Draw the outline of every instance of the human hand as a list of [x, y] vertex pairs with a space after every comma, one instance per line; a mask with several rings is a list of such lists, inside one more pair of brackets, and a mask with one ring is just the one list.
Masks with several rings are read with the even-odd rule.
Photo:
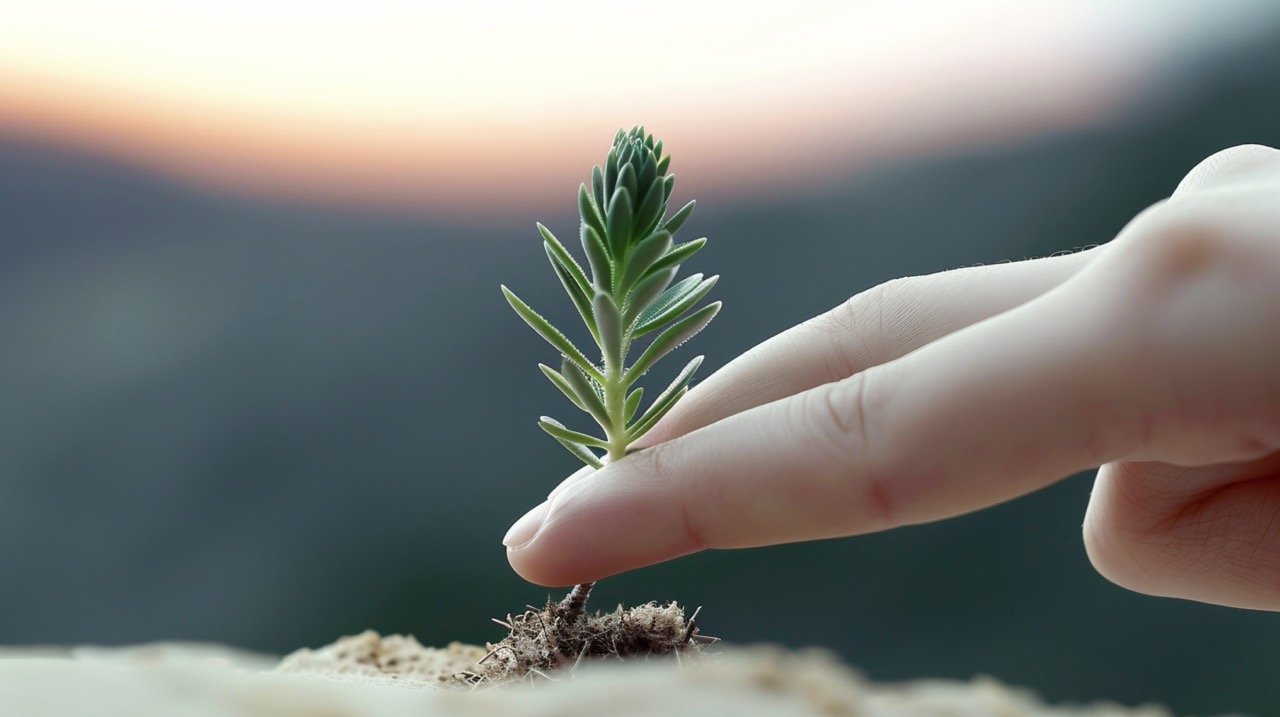
[[1075, 254], [890, 281], [760, 344], [697, 386], [640, 443], [647, 448], [597, 471], [579, 470], [514, 527], [505, 539], [511, 564], [522, 577], [547, 586], [583, 582], [709, 548], [737, 548], [860, 534], [950, 517], [1000, 503], [1086, 469], [1101, 465], [1085, 518], [1084, 541], [1091, 561], [1104, 576], [1135, 591], [1249, 608], [1280, 610], [1280, 151], [1250, 145], [1215, 154], [1187, 174], [1171, 198], [1141, 213], [1109, 244]]

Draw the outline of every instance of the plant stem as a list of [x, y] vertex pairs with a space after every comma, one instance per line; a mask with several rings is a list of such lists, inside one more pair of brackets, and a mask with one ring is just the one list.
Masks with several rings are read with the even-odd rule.
[[607, 463], [619, 460], [626, 455], [628, 440], [626, 427], [627, 417], [625, 413], [626, 386], [622, 366], [607, 366], [603, 385], [603, 400], [607, 414], [613, 424], [606, 428], [607, 450]]
[[576, 585], [571, 591], [560, 603], [558, 607], [561, 613], [569, 623], [575, 623], [583, 614], [592, 589], [596, 582], [591, 582]]
[[[616, 353], [620, 357], [617, 365], [612, 365], [607, 358], [607, 351], [604, 363], [604, 380], [601, 385], [603, 393], [602, 398], [610, 425], [605, 427], [606, 439], [608, 444], [605, 462], [611, 463], [625, 457], [629, 442], [627, 433], [626, 396], [628, 386], [625, 379], [626, 347], [630, 340], [624, 337], [622, 341], [622, 345]], [[595, 581], [576, 585], [572, 590], [561, 602], [559, 607], [570, 622], [576, 622], [582, 615]]]

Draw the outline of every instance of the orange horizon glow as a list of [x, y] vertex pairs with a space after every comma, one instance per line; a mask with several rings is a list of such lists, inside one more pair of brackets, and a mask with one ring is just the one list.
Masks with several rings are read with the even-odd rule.
[[[99, 32], [53, 41], [39, 34], [61, 31], [43, 10], [29, 12], [30, 31], [17, 42], [0, 42], [0, 133], [108, 154], [191, 182], [238, 194], [376, 206], [412, 212], [469, 216], [562, 204], [603, 154], [616, 127], [644, 123], [671, 147], [682, 192], [707, 196], [809, 191], [831, 178], [888, 158], [1072, 127], [1102, 119], [1118, 109], [1153, 65], [1153, 49], [1123, 32], [1098, 33], [1100, 6], [1048, 2], [1020, 12], [1018, 2], [994, 2], [938, 19], [941, 4], [924, 3], [916, 16], [892, 3], [870, 3], [877, 13], [848, 10], [848, 3], [807, 3], [827, 10], [823, 17], [733, 15], [732, 28], [746, 39], [711, 39], [700, 55], [695, 42], [725, 24], [731, 3], [693, 18], [653, 50], [656, 62], [642, 54], [583, 67], [580, 56], [599, 56], [616, 43], [581, 34], [609, 20], [592, 14], [579, 26], [552, 32], [550, 50], [524, 25], [542, 16], [524, 15], [493, 26], [462, 2], [423, 16], [420, 4], [391, 4], [367, 35], [354, 32], [350, 8], [314, 19], [309, 34], [296, 29], [297, 15], [270, 15], [258, 26], [261, 9], [232, 4], [177, 4], [188, 13], [162, 17], [173, 38], [131, 25], [128, 13], [98, 15]], [[286, 43], [274, 34], [286, 26], [301, 36]], [[831, 38], [832, 27], [848, 27], [848, 37]], [[347, 46], [328, 53], [329, 45], [345, 38]], [[151, 14], [164, 5], [141, 3]], [[440, 28], [441, 16], [457, 25]]]
[[[586, 177], [590, 165], [601, 161], [616, 128], [636, 123], [623, 120], [543, 127], [461, 127], [391, 131], [357, 125], [306, 128], [287, 123], [237, 121], [225, 114], [212, 117], [180, 107], [112, 98], [95, 106], [82, 92], [58, 93], [0, 76], [0, 105], [21, 110], [0, 111], [0, 133], [124, 159], [185, 181], [235, 193], [299, 200], [362, 204], [435, 213], [482, 213], [487, 208], [528, 208], [563, 202]], [[720, 117], [670, 117], [667, 112], [650, 113], [647, 124], [672, 151], [681, 191], [710, 196], [788, 188], [803, 191], [845, 173], [886, 158], [1076, 126], [1103, 117], [1120, 104], [1124, 87], [1090, 88], [1087, 99], [1008, 106], [1000, 116], [960, 116], [944, 127], [909, 119], [929, 109], [921, 100], [885, 117], [845, 107], [793, 104], [769, 113], [753, 107], [727, 114], [751, 117], [749, 126], [726, 126]]]

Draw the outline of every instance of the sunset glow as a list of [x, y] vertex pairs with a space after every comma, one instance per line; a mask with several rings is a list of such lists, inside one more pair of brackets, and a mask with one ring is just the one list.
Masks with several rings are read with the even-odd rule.
[[239, 192], [382, 204], [410, 209], [475, 212], [501, 196], [505, 205], [536, 205], [569, 193], [617, 127], [641, 122], [659, 132], [679, 155], [682, 185], [702, 193], [787, 187], [801, 191], [839, 172], [886, 157], [1089, 122], [1121, 105], [1173, 40], [1204, 13], [1163, 11], [1157, 24], [1148, 5], [1096, 2], [789, 2], [757, 7], [734, 2], [618, 4], [485, 2], [136, 2], [102, 3], [47, 0], [6, 9], [0, 36], [0, 131], [93, 149]]

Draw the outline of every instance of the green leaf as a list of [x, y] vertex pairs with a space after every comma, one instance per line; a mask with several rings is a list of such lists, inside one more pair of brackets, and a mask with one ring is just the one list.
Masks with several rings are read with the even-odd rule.
[[663, 146], [663, 142], [660, 140], [656, 142], [653, 148], [655, 157], [659, 160], [663, 159], [662, 158]]
[[587, 412], [603, 428], [612, 424], [598, 390], [591, 379], [575, 366], [566, 360], [562, 360], [561, 374], [569, 388], [577, 399], [576, 403], [578, 407]]
[[694, 306], [706, 296], [718, 280], [718, 275], [702, 281], [681, 295], [672, 295], [668, 301], [666, 292], [638, 317], [632, 331], [634, 337], [642, 336], [667, 325]]
[[597, 165], [592, 168], [592, 190], [594, 199], [597, 206], [603, 206], [606, 199], [604, 179], [601, 167]]
[[504, 284], [501, 289], [510, 305], [523, 320], [550, 344], [590, 376], [599, 380], [603, 380], [603, 375], [591, 363], [580, 350], [569, 341], [563, 334], [506, 287]]
[[[549, 259], [557, 276], [577, 309], [593, 339], [598, 340], [598, 334], [595, 323], [590, 299], [575, 280], [557, 260], [549, 246], [544, 243]], [[594, 289], [589, 287], [588, 291], [594, 293]]]
[[680, 281], [666, 289], [662, 294], [651, 302], [647, 307], [637, 308], [634, 312], [634, 318], [649, 317], [663, 310], [697, 288], [703, 277], [702, 273], [696, 273]]
[[649, 236], [637, 243], [626, 263], [626, 272], [619, 287], [619, 292], [623, 293], [648, 271], [649, 267], [665, 255], [671, 245], [671, 235], [663, 230]]
[[593, 201], [587, 189], [585, 184], [581, 184], [579, 194], [579, 208], [582, 220], [586, 225], [592, 227], [599, 233], [603, 235], [605, 231], [605, 225], [599, 209]]
[[706, 243], [706, 238], [702, 237], [675, 246], [648, 270], [651, 273], [669, 268], [677, 267], [702, 248]]
[[581, 242], [587, 257], [592, 273], [593, 284], [596, 289], [605, 290], [611, 288], [612, 267], [605, 244], [599, 233], [593, 228], [583, 223], [581, 233]]
[[654, 399], [654, 405], [660, 404], [670, 399], [673, 394], [688, 386], [694, 375], [703, 362], [705, 357], [700, 355], [690, 360], [688, 364], [680, 371], [667, 388]]
[[[615, 139], [615, 148], [611, 149], [607, 157], [605, 169], [605, 198], [611, 197], [615, 189], [619, 166], [618, 159], [618, 151], [616, 147], [617, 142]], [[602, 201], [601, 206], [605, 206]]]
[[676, 179], [674, 175], [666, 175], [663, 181], [663, 197], [664, 201], [669, 198], [674, 188]]
[[673, 405], [678, 398], [687, 388], [697, 370], [703, 362], [704, 356], [697, 356], [687, 364], [664, 391], [656, 397], [651, 405], [628, 432], [628, 440], [634, 440], [637, 436], [633, 436], [631, 431], [636, 428], [651, 426]]
[[632, 426], [627, 432], [628, 443], [632, 442], [644, 435], [688, 392], [688, 388], [682, 388], [661, 405], [656, 404], [646, 413], [646, 417]]
[[553, 260], [566, 270], [585, 294], [589, 292], [591, 285], [582, 268], [568, 251], [549, 229], [540, 223], [535, 224], [553, 256]]
[[658, 163], [657, 168], [657, 173], [660, 175], [666, 175], [669, 168], [671, 158], [672, 157], [668, 156], [661, 159]]
[[546, 365], [539, 363], [538, 366], [541, 371], [552, 383], [559, 390], [577, 407], [582, 410], [587, 410], [565, 378], [565, 376]]
[[644, 391], [643, 387], [639, 387], [629, 393], [625, 400], [624, 409], [625, 421], [630, 422], [634, 418], [643, 398]]
[[696, 206], [696, 201], [691, 200], [673, 215], [663, 224], [663, 228], [675, 235], [691, 214]]
[[597, 469], [602, 468], [604, 464], [597, 456], [584, 446], [560, 439], [559, 437], [553, 436], [556, 440], [560, 444], [576, 457], [587, 465]]
[[666, 205], [665, 199], [659, 185], [663, 179], [655, 178], [651, 183], [639, 207], [636, 211], [635, 224], [635, 230], [638, 236], [645, 236], [652, 233], [660, 220]]
[[706, 306], [670, 327], [658, 336], [646, 349], [632, 367], [628, 369], [625, 378], [628, 386], [650, 369], [658, 360], [703, 329], [714, 317], [721, 307], [721, 302], [716, 301]]
[[631, 239], [633, 211], [630, 191], [624, 185], [616, 191], [611, 200], [608, 213], [608, 245], [611, 257], [620, 258], [624, 256], [627, 246]]
[[546, 227], [539, 223], [538, 228], [544, 239], [544, 248], [556, 273], [594, 339], [598, 339], [592, 314], [590, 297], [594, 293], [594, 289], [581, 268], [563, 245]]
[[607, 442], [594, 436], [569, 429], [562, 424], [547, 416], [542, 416], [537, 423], [546, 432], [560, 440], [575, 444], [600, 448], [607, 448]]
[[638, 181], [634, 164], [628, 163], [620, 168], [618, 179], [618, 185], [612, 198], [610, 208], [612, 208], [612, 202], [617, 201], [618, 192], [622, 189], [626, 189], [634, 207], [634, 202], [639, 196], [639, 188]]
[[593, 300], [593, 310], [600, 336], [600, 346], [603, 352], [606, 367], [620, 367], [622, 356], [622, 345], [623, 339], [622, 320], [617, 307], [607, 292], [597, 291]]
[[648, 151], [640, 165], [637, 177], [638, 187], [645, 188], [646, 192], [651, 190], [651, 186], [657, 176], [656, 167], [656, 161], [652, 153]]
[[676, 268], [670, 268], [653, 272], [638, 282], [632, 291], [627, 304], [627, 314], [624, 318], [624, 323], [630, 325], [636, 316], [640, 313], [665, 290], [676, 274]]

